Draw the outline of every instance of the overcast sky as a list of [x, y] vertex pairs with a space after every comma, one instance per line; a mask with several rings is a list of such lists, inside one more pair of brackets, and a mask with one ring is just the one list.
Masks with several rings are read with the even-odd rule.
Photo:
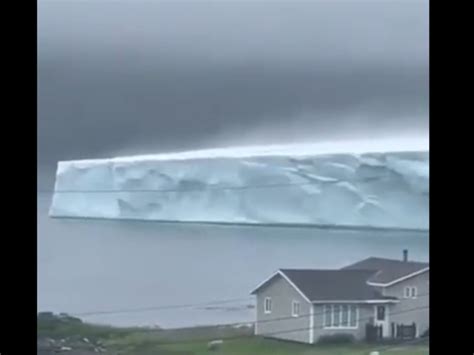
[[40, 166], [50, 169], [58, 160], [103, 157], [126, 154], [162, 152], [219, 146], [309, 141], [386, 136], [409, 133], [426, 134], [428, 125], [428, 1], [410, 0], [277, 2], [273, 1], [170, 2], [148, 1], [43, 1], [38, 3], [38, 155]]

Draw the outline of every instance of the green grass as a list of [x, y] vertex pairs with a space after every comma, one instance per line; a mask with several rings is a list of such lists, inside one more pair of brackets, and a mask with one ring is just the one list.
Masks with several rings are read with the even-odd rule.
[[[380, 346], [364, 344], [338, 345], [308, 345], [261, 338], [252, 336], [252, 331], [248, 328], [218, 327], [199, 327], [171, 330], [139, 328], [119, 328], [83, 323], [79, 320], [72, 318], [70, 319], [38, 319], [37, 328], [38, 338], [45, 337], [56, 339], [79, 338], [87, 338], [92, 341], [99, 342], [113, 353], [119, 353], [123, 355], [224, 355], [367, 355], [374, 350], [381, 350], [380, 355], [428, 355], [429, 351], [427, 345], [411, 346], [393, 345], [391, 350], [383, 350], [385, 346]], [[207, 344], [210, 339], [223, 339], [224, 343], [216, 350], [212, 351], [208, 350]]]
[[207, 343], [199, 343], [179, 344], [167, 346], [169, 350], [186, 351], [196, 355], [207, 355], [211, 354], [222, 355], [368, 355], [371, 351], [380, 349], [381, 355], [428, 355], [429, 351], [427, 346], [393, 346], [394, 350], [383, 350], [384, 346], [378, 346], [363, 344], [341, 345], [307, 345], [254, 337], [242, 339], [232, 340], [224, 343], [218, 350], [212, 352], [207, 349]]

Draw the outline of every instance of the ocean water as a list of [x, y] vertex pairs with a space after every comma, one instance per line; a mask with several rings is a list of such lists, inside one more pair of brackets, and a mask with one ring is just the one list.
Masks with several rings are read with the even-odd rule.
[[[401, 258], [403, 249], [409, 249], [409, 259], [427, 261], [429, 240], [428, 232], [330, 230], [311, 228], [260, 227], [206, 225], [119, 221], [51, 219], [48, 215], [50, 196], [40, 195], [38, 201], [38, 310], [76, 314], [87, 321], [120, 326], [132, 325], [174, 327], [254, 321], [253, 299], [249, 294], [253, 288], [279, 268], [337, 268], [370, 256]], [[187, 307], [168, 309], [155, 309], [162, 306], [198, 304], [230, 299], [238, 301], [213, 307]]]

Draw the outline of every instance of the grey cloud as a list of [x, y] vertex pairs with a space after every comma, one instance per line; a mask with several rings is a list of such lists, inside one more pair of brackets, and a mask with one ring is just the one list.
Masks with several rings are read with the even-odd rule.
[[355, 135], [381, 135], [427, 130], [428, 121], [428, 3], [397, 1], [338, 1], [294, 3], [199, 3], [45, 2], [39, 4], [38, 115], [39, 161], [44, 165], [60, 159], [95, 157], [124, 153], [178, 150], [220, 145], [322, 139]]
[[40, 8], [40, 42], [47, 49], [56, 44], [75, 50], [90, 50], [118, 55], [133, 51], [144, 54], [166, 54], [197, 59], [229, 63], [258, 60], [275, 62], [316, 63], [328, 60], [341, 62], [354, 61], [409, 63], [426, 63], [428, 46], [428, 3], [424, 1], [336, 1], [309, 2], [223, 2], [175, 3], [145, 2], [45, 3]]

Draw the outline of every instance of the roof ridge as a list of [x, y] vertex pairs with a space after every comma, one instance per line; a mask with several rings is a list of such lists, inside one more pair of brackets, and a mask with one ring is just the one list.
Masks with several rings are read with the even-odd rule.
[[344, 272], [353, 272], [368, 271], [375, 272], [379, 270], [377, 269], [372, 268], [358, 269], [354, 269], [338, 268], [324, 269], [296, 268], [281, 268], [277, 270], [283, 271], [325, 271]]
[[391, 258], [375, 257], [369, 257], [358, 262], [369, 260], [371, 259], [375, 259], [387, 261], [393, 261], [403, 263], [410, 263], [425, 264], [429, 264], [429, 262], [418, 261], [414, 260], [409, 260], [405, 261], [400, 259]]
[[344, 269], [371, 260], [383, 261], [388, 262], [396, 262], [402, 264], [412, 264], [429, 265], [429, 262], [413, 260], [404, 261], [404, 260], [392, 258], [374, 257], [370, 257], [363, 259], [345, 266], [341, 268]]

